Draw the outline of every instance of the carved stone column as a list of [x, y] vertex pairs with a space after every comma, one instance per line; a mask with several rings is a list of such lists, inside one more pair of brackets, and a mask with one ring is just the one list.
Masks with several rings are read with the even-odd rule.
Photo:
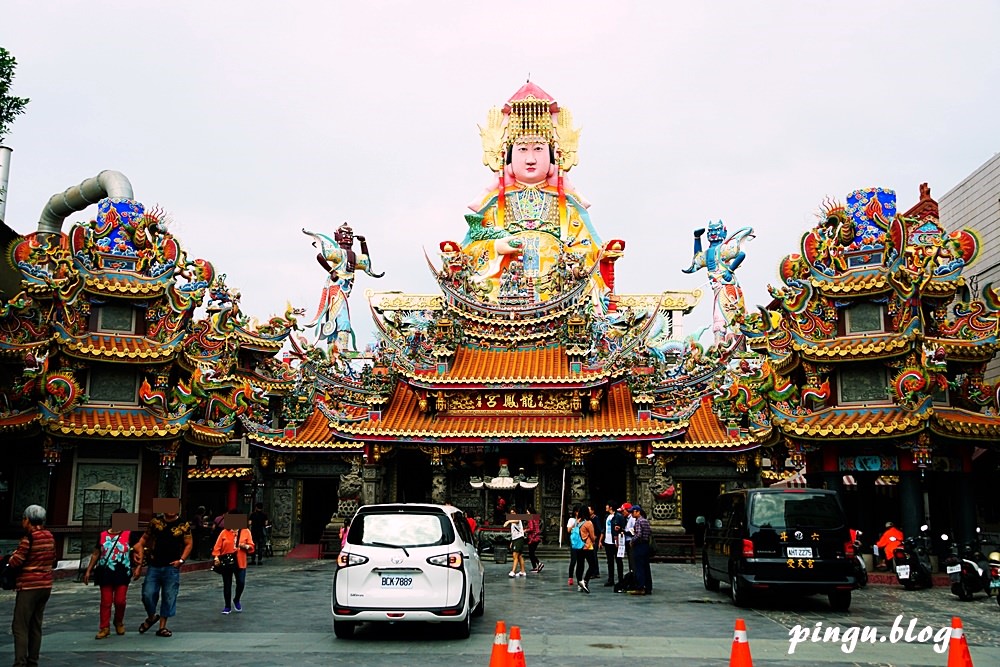
[[447, 494], [447, 477], [445, 469], [441, 466], [435, 466], [432, 471], [431, 496], [432, 502], [439, 504], [443, 504]]
[[294, 480], [282, 477], [274, 479], [271, 491], [271, 510], [270, 517], [272, 524], [272, 544], [276, 555], [284, 555], [291, 549], [295, 518], [295, 505]]
[[588, 495], [587, 475], [585, 467], [581, 464], [572, 464], [569, 469], [569, 502], [571, 507], [587, 504], [588, 499]]
[[363, 483], [362, 500], [363, 504], [373, 504], [382, 502], [382, 485], [383, 471], [380, 465], [365, 464], [362, 471]]

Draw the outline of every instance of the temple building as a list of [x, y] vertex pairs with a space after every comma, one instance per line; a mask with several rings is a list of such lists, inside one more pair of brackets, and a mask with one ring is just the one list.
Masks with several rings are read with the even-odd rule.
[[821, 486], [839, 490], [853, 524], [875, 536], [888, 519], [900, 524], [905, 534], [915, 534], [923, 523], [930, 523], [932, 535], [948, 534], [961, 543], [971, 541], [994, 503], [985, 494], [995, 482], [995, 459], [1000, 433], [997, 387], [984, 380], [985, 368], [997, 353], [1000, 292], [989, 282], [975, 295], [962, 275], [981, 251], [979, 236], [966, 229], [945, 232], [938, 220], [938, 207], [924, 183], [917, 205], [897, 215], [895, 192], [880, 187], [853, 191], [844, 204], [827, 200], [815, 228], [802, 236], [800, 252], [786, 256], [779, 266], [783, 284], [769, 289], [775, 301], [743, 322], [749, 349], [762, 354], [759, 361], [734, 369], [721, 401], [729, 401], [728, 412], [760, 427], [768, 424], [780, 437], [771, 462], [791, 461], [797, 471], [792, 477], [764, 469], [763, 479], [785, 485]]
[[[353, 299], [353, 317], [372, 317], [377, 340], [358, 350], [348, 306], [359, 274], [380, 280], [366, 239], [345, 223], [331, 236], [307, 230], [326, 278], [314, 316], [290, 307], [264, 324], [240, 312], [240, 297], [207, 260], [188, 258], [161, 211], [143, 208], [123, 175], [108, 171], [50, 199], [36, 231], [8, 242], [9, 266], [0, 267], [0, 433], [9, 450], [0, 464], [0, 501], [9, 537], [17, 533], [21, 508], [36, 502], [46, 506], [64, 558], [79, 556], [89, 490], [118, 489], [121, 505], [148, 519], [154, 497], [179, 496], [189, 516], [200, 504], [215, 513], [263, 502], [272, 520], [275, 552], [320, 542], [363, 503], [449, 501], [489, 526], [510, 506], [538, 511], [553, 542], [573, 505], [640, 503], [658, 532], [693, 533], [721, 491], [771, 484], [837, 488], [853, 525], [874, 536], [888, 519], [912, 533], [924, 522], [967, 542], [994, 505], [984, 494], [994, 485], [1000, 428], [998, 389], [984, 374], [997, 352], [1000, 290], [987, 282], [974, 291], [963, 276], [983, 247], [975, 232], [944, 229], [926, 185], [914, 207], [899, 215], [893, 191], [871, 187], [823, 204], [818, 222], [779, 265], [780, 285], [770, 287], [772, 303], [748, 312], [737, 276], [752, 229], [728, 230], [721, 220], [694, 231], [690, 274], [706, 271], [711, 294], [652, 284], [646, 294], [618, 294], [614, 271], [626, 253], [626, 239], [602, 236], [568, 174], [578, 163], [579, 134], [569, 110], [532, 82], [489, 113], [480, 133], [490, 186], [457, 220], [453, 238], [436, 240], [433, 256], [413, 257], [433, 274], [439, 291], [415, 294], [371, 288]], [[713, 300], [712, 326], [689, 334], [683, 321], [703, 297]], [[67, 215], [97, 203], [96, 219], [61, 229]]]
[[[131, 183], [120, 173], [107, 171], [53, 197], [44, 209], [36, 231], [10, 240], [0, 319], [0, 431], [7, 449], [0, 466], [0, 504], [11, 534], [16, 536], [22, 509], [35, 502], [48, 508], [48, 523], [57, 538], [60, 558], [72, 559], [91, 550], [90, 543], [80, 546], [89, 521], [108, 516], [110, 503], [149, 518], [155, 497], [214, 498], [217, 512], [241, 504], [257, 492], [249, 459], [241, 448], [241, 420], [267, 422], [272, 418], [267, 399], [293, 387], [294, 373], [274, 358], [294, 324], [294, 312], [263, 325], [253, 325], [239, 312], [239, 299], [205, 259], [188, 259], [179, 241], [170, 234], [162, 211], [146, 209], [133, 198]], [[97, 218], [62, 230], [64, 218], [96, 202]], [[209, 464], [214, 454], [242, 455], [244, 465], [220, 469]], [[212, 495], [197, 490], [199, 479], [224, 480]], [[208, 296], [208, 311], [200, 318], [196, 312]]]

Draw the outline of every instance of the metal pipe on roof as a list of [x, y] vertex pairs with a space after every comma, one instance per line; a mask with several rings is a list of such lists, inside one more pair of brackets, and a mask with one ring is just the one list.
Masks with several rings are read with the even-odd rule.
[[71, 213], [81, 211], [107, 197], [133, 199], [133, 189], [127, 177], [120, 172], [111, 170], [101, 171], [96, 177], [89, 178], [81, 183], [51, 197], [42, 212], [38, 225], [38, 232], [44, 234], [59, 234], [64, 220]]

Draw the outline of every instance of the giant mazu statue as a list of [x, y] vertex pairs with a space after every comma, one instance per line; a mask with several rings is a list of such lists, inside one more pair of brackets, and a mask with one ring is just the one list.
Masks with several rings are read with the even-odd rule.
[[[568, 108], [531, 81], [488, 112], [478, 134], [489, 175], [486, 188], [464, 211], [457, 205], [454, 236], [431, 240], [423, 258], [438, 284], [438, 294], [365, 291], [378, 339], [361, 354], [345, 353], [343, 344], [325, 344], [325, 336], [291, 337], [302, 378], [295, 410], [282, 427], [250, 433], [249, 440], [289, 474], [329, 453], [342, 465], [330, 526], [336, 525], [361, 502], [447, 499], [490, 523], [497, 503], [535, 506], [555, 527], [566, 504], [641, 501], [664, 529], [683, 530], [683, 481], [672, 472], [700, 452], [712, 452], [709, 468], [734, 485], [752, 483], [759, 448], [772, 431], [757, 432], [716, 416], [710, 396], [723, 381], [729, 359], [744, 353], [737, 304], [727, 302], [725, 324], [715, 327], [720, 344], [704, 344], [684, 332], [683, 319], [699, 301], [702, 292], [656, 289], [646, 294], [617, 293], [614, 266], [624, 258], [626, 241], [611, 234], [602, 234], [586, 200], [568, 176], [580, 163], [580, 132]], [[707, 267], [714, 287], [731, 295], [739, 242], [749, 234], [741, 231], [718, 252], [714, 226], [709, 249], [697, 256], [694, 264]], [[355, 266], [369, 271], [367, 247], [363, 244]], [[347, 331], [347, 324], [325, 329]]]

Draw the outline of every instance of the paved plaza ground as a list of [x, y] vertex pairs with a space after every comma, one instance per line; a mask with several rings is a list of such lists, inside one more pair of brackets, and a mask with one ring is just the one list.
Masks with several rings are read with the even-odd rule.
[[[46, 611], [41, 665], [53, 666], [179, 666], [352, 665], [396, 667], [438, 665], [487, 666], [497, 619], [520, 626], [528, 666], [688, 666], [727, 665], [736, 617], [746, 621], [754, 664], [811, 667], [839, 665], [921, 666], [946, 665], [947, 655], [934, 652], [931, 643], [893, 643], [888, 639], [895, 617], [903, 615], [902, 630], [915, 620], [913, 635], [929, 625], [935, 632], [957, 614], [963, 619], [976, 667], [1000, 665], [1000, 606], [980, 595], [975, 602], [961, 603], [945, 589], [909, 592], [896, 587], [873, 587], [857, 592], [850, 613], [833, 613], [822, 596], [789, 601], [765, 600], [756, 609], [737, 609], [729, 600], [725, 586], [719, 594], [704, 590], [698, 565], [653, 564], [655, 594], [646, 598], [616, 594], [595, 580], [590, 596], [566, 585], [566, 561], [551, 561], [540, 575], [508, 579], [509, 565], [487, 563], [486, 614], [473, 622], [471, 639], [457, 641], [434, 625], [362, 626], [353, 640], [338, 640], [332, 635], [330, 604], [332, 561], [272, 559], [265, 566], [249, 568], [243, 614], [222, 615], [221, 578], [209, 571], [186, 572], [182, 578], [177, 617], [169, 624], [175, 635], [169, 639], [135, 632], [143, 617], [139, 581], [129, 591], [128, 635], [96, 641], [98, 591], [69, 580], [58, 581]], [[873, 626], [888, 640], [857, 645], [852, 654], [841, 651], [841, 643], [800, 643], [789, 656], [789, 630], [797, 625], [813, 629], [816, 623], [846, 631], [852, 627]], [[14, 592], [0, 592], [0, 652], [12, 659], [13, 651], [9, 628]]]

